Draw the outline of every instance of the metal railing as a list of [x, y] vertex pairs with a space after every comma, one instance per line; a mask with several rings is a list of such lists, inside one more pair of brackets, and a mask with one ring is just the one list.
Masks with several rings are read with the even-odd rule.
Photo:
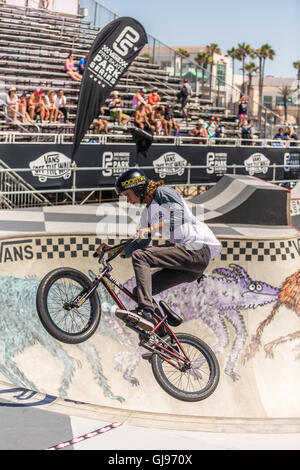
[[[65, 194], [72, 205], [79, 205], [84, 204], [95, 192], [110, 191], [115, 191], [115, 186], [81, 187], [77, 187], [77, 173], [83, 171], [89, 171], [96, 172], [105, 171], [106, 167], [101, 166], [97, 167], [77, 167], [75, 162], [69, 167], [72, 174], [70, 179], [72, 182], [69, 188], [55, 189], [48, 189], [38, 190], [33, 188], [13, 189], [7, 189], [2, 187], [1, 182], [12, 175], [31, 172], [33, 170], [26, 168], [15, 168], [13, 169], [0, 167], [0, 207], [10, 209], [16, 207], [30, 207], [38, 205], [43, 206], [52, 204], [42, 195], [58, 194], [62, 193]], [[183, 187], [214, 186], [216, 182], [203, 181], [193, 182], [192, 175], [193, 170], [201, 169], [206, 170], [210, 168], [208, 165], [193, 165], [190, 164], [176, 168], [186, 170], [186, 181], [169, 184], [170, 186], [179, 187]], [[290, 164], [280, 165], [273, 163], [268, 166], [272, 171], [272, 179], [267, 181], [274, 183], [285, 183], [287, 180], [278, 179], [276, 174], [277, 170], [281, 168], [300, 169], [300, 165], [294, 165]], [[226, 170], [222, 174], [229, 174], [238, 175], [240, 169], [246, 170], [246, 166], [241, 164], [235, 164], [231, 165], [226, 165]], [[24, 205], [24, 196], [34, 196], [40, 199], [39, 205], [36, 200], [31, 205], [30, 200]], [[80, 202], [76, 201], [76, 193], [88, 193]], [[143, 165], [138, 168], [146, 171], [151, 170], [155, 171], [156, 167]], [[14, 207], [4, 203], [7, 199], [15, 197]], [[164, 169], [167, 173], [169, 169], [174, 170], [169, 165], [161, 165], [160, 170]], [[287, 181], [292, 185], [297, 183], [299, 179], [292, 179]]]
[[[261, 138], [249, 139], [243, 139], [239, 137], [219, 137], [207, 138], [196, 136], [168, 136], [162, 135], [153, 137], [153, 144], [173, 146], [192, 145], [205, 147], [214, 146], [238, 147], [243, 146], [254, 147], [263, 147], [272, 148], [276, 147], [287, 148], [300, 148], [300, 140], [278, 140]], [[24, 144], [33, 145], [42, 143], [51, 145], [66, 144], [73, 144], [73, 134], [35, 133], [31, 133], [25, 134], [17, 132], [0, 132], [0, 144]], [[130, 134], [112, 134], [106, 135], [94, 134], [90, 134], [82, 140], [81, 145], [89, 145], [93, 144], [104, 145], [135, 145]], [[195, 144], [196, 139], [205, 142], [204, 144]]]

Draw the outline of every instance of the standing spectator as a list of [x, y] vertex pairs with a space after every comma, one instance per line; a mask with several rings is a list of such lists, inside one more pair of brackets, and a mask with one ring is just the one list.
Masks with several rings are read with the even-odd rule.
[[172, 129], [176, 130], [175, 131], [175, 136], [179, 135], [180, 127], [178, 123], [176, 122], [172, 106], [168, 104], [165, 108], [164, 113], [164, 128], [166, 136], [170, 136], [171, 134]]
[[28, 110], [29, 115], [31, 120], [33, 121], [35, 116], [40, 118], [41, 122], [44, 122], [46, 110], [42, 97], [43, 91], [41, 88], [38, 92], [38, 90], [34, 90], [30, 95], [27, 102]]
[[240, 99], [238, 103], [238, 116], [239, 120], [238, 127], [241, 128], [243, 124], [243, 120], [248, 118], [248, 106], [249, 102], [243, 94]]
[[202, 137], [202, 139], [194, 139], [192, 140], [192, 144], [200, 144], [207, 145], [207, 143], [208, 135], [207, 130], [204, 126], [204, 120], [200, 119], [197, 124], [192, 130], [190, 133], [190, 136], [195, 137]]
[[147, 101], [148, 105], [152, 106], [151, 107], [151, 110], [155, 110], [159, 105], [161, 99], [158, 93], [158, 88], [154, 88], [150, 94], [149, 95]]
[[124, 104], [122, 100], [118, 95], [118, 91], [113, 91], [113, 97], [110, 101], [109, 104], [110, 116], [118, 120], [118, 124], [121, 125], [126, 125], [130, 120], [130, 116], [123, 113], [122, 108], [124, 108]]
[[[99, 118], [97, 119], [94, 120], [93, 125], [94, 123], [96, 133], [100, 134], [103, 127], [106, 135], [110, 134], [109, 133], [107, 120], [103, 119], [101, 119], [99, 115]], [[104, 115], [104, 109], [102, 108], [100, 108], [100, 115]]]
[[279, 128], [277, 133], [274, 135], [273, 140], [281, 141], [285, 141], [286, 139], [286, 135], [285, 137], [283, 128]]
[[78, 73], [82, 76], [84, 72], [86, 66], [86, 62], [87, 60], [88, 54], [86, 54], [85, 57], [82, 57], [79, 62], [78, 65]]
[[64, 117], [64, 123], [69, 123], [68, 118], [68, 111], [66, 105], [66, 98], [64, 94], [64, 91], [60, 89], [57, 94], [55, 100], [55, 105], [58, 109], [58, 113]]
[[290, 146], [297, 146], [299, 145], [295, 142], [298, 140], [298, 137], [293, 127], [287, 127], [286, 130], [285, 134], [286, 140], [291, 141]]
[[73, 69], [75, 68], [74, 61], [74, 54], [70, 52], [64, 64], [64, 72], [68, 74], [73, 80], [80, 81], [82, 80], [82, 76], [77, 72]]
[[145, 94], [145, 90], [142, 88], [140, 88], [136, 93], [133, 98], [132, 101], [132, 105], [133, 109], [137, 109], [137, 107], [141, 104], [146, 104]]
[[187, 78], [185, 78], [183, 83], [177, 96], [181, 104], [182, 117], [183, 116], [188, 122], [188, 117], [187, 106], [188, 102], [193, 95], [193, 92], [191, 87]]

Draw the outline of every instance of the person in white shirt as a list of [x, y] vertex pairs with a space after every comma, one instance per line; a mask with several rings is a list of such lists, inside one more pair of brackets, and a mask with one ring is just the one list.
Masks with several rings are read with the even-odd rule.
[[64, 118], [64, 123], [69, 123], [68, 118], [67, 101], [63, 90], [59, 90], [56, 96], [55, 103], [55, 104], [58, 109], [59, 114], [63, 116]]

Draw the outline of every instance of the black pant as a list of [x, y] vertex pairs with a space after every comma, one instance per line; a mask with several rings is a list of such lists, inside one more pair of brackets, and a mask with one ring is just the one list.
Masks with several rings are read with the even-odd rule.
[[63, 113], [64, 117], [64, 122], [68, 121], [67, 120], [68, 114], [67, 108], [63, 107], [59, 108], [59, 112], [60, 111]]

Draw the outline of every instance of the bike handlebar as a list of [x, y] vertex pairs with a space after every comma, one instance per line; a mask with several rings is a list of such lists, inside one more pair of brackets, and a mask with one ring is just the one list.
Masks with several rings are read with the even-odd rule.
[[99, 255], [96, 251], [93, 255], [94, 258], [98, 257], [100, 262], [105, 253], [109, 251], [116, 250], [118, 250], [112, 254], [106, 261], [106, 262], [110, 262], [110, 261], [118, 256], [124, 249], [125, 248], [137, 238], [132, 238], [123, 243], [113, 246], [114, 247], [103, 248], [100, 254]]

